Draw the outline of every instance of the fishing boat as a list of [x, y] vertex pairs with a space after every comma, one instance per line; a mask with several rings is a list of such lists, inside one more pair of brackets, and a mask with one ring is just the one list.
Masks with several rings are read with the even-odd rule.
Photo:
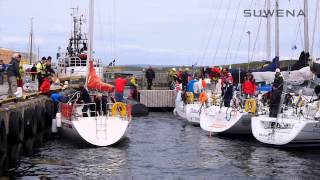
[[[66, 138], [78, 142], [85, 143], [96, 146], [108, 146], [117, 143], [125, 136], [131, 117], [130, 106], [128, 106], [124, 103], [120, 102], [112, 103], [107, 103], [101, 100], [100, 102], [102, 108], [102, 103], [106, 103], [105, 105], [110, 107], [104, 112], [99, 110], [96, 103], [78, 103], [78, 99], [81, 97], [80, 92], [74, 92], [66, 103], [60, 103], [61, 112], [57, 114], [56, 118], [58, 127], [61, 126], [61, 134]], [[88, 57], [88, 61], [86, 61], [86, 85], [89, 90], [95, 90], [90, 95], [92, 99], [97, 98], [98, 94], [97, 92], [112, 92], [113, 88], [110, 84], [103, 83], [95, 71], [94, 63], [92, 60], [92, 53], [93, 23], [93, 14], [94, 0], [90, 0], [89, 19]]]
[[[72, 29], [71, 37], [69, 39], [69, 43], [66, 49], [66, 52], [61, 52], [61, 47], [58, 48], [57, 59], [57, 72], [58, 77], [62, 80], [77, 79], [85, 79], [87, 74], [87, 67], [88, 45], [88, 41], [87, 34], [83, 32], [83, 25], [85, 21], [83, 15], [78, 16], [78, 8], [73, 8], [72, 17], [73, 24]], [[101, 60], [93, 60], [94, 67], [99, 77], [102, 78], [103, 76], [103, 68]]]

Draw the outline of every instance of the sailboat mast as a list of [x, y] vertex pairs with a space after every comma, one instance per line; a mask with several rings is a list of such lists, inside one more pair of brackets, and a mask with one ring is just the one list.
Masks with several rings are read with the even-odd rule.
[[[275, 17], [275, 56], [278, 57], [279, 57], [279, 19], [278, 14], [276, 14]], [[278, 12], [279, 8], [279, 0], [276, 0], [275, 2], [275, 6], [276, 12]]]
[[[94, 23], [93, 18], [94, 20], [94, 0], [89, 0], [89, 26], [88, 31], [89, 29], [88, 38], [88, 50], [86, 66], [87, 66], [87, 72], [89, 72], [89, 61], [93, 60], [92, 59], [93, 40], [93, 32], [94, 28], [93, 27]], [[87, 73], [86, 80], [86, 87], [87, 85], [88, 79], [88, 75]]]
[[[266, 43], [267, 61], [270, 61], [271, 59], [271, 17], [269, 14], [267, 17], [267, 28], [266, 39]], [[271, 7], [271, 5], [270, 1], [272, 0], [267, 0], [267, 11], [268, 13]]]
[[32, 65], [32, 56], [33, 42], [33, 16], [31, 19], [31, 24], [30, 39], [30, 44], [29, 59], [29, 64]]
[[305, 12], [304, 21], [304, 49], [305, 53], [308, 53], [309, 51], [309, 38], [308, 23], [308, 0], [304, 0], [304, 14]]

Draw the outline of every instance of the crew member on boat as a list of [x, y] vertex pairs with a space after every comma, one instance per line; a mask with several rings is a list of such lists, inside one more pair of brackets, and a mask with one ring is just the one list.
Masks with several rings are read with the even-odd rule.
[[280, 104], [281, 96], [283, 89], [283, 78], [282, 76], [279, 68], [277, 68], [276, 71], [274, 81], [272, 86], [272, 90], [270, 100], [270, 110], [269, 108], [270, 113], [269, 116], [272, 117], [277, 117], [278, 112]]
[[170, 90], [174, 90], [175, 88], [175, 81], [177, 80], [177, 76], [176, 69], [174, 68], [170, 68], [168, 71], [168, 83]]
[[182, 90], [185, 91], [186, 90], [189, 79], [189, 75], [190, 77], [189, 72], [189, 68], [185, 68], [185, 71], [182, 73], [181, 78], [182, 86]]
[[180, 67], [177, 73], [177, 79], [178, 83], [182, 83], [182, 79], [183, 69], [181, 68]]
[[233, 96], [233, 78], [231, 74], [231, 72], [230, 74], [228, 71], [227, 76], [224, 80], [224, 96], [223, 94], [224, 100], [224, 106], [226, 107], [230, 107], [230, 103]]
[[124, 89], [127, 82], [126, 78], [125, 80], [121, 75], [114, 81], [115, 85], [115, 98], [116, 102], [122, 102], [124, 101], [123, 97], [124, 93]]
[[242, 85], [242, 91], [245, 97], [246, 98], [250, 98], [255, 95], [256, 91], [256, 86], [252, 73], [248, 72], [245, 77], [244, 82]]
[[98, 93], [95, 98], [96, 110], [96, 115], [106, 115], [107, 111], [107, 102], [108, 104], [107, 98], [100, 93]]
[[212, 67], [209, 72], [210, 84], [210, 88], [213, 94], [214, 93], [215, 93], [217, 89], [216, 90], [216, 86], [218, 83], [221, 75], [221, 71], [220, 68], [214, 67]]
[[92, 103], [90, 96], [86, 88], [85, 88], [83, 83], [81, 82], [80, 81], [79, 86], [80, 96], [78, 100], [79, 102], [83, 102], [84, 104], [83, 108], [82, 109], [83, 117], [88, 117], [88, 113], [87, 112], [90, 107], [90, 111], [95, 111], [94, 106], [90, 105], [87, 104]]
[[130, 88], [130, 92], [129, 97], [131, 99], [137, 100], [138, 93], [137, 90], [138, 86], [137, 81], [135, 76], [133, 75], [130, 80], [129, 84]]

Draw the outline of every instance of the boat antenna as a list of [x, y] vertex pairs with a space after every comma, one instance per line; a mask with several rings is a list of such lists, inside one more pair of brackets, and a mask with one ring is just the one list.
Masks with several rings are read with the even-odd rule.
[[87, 68], [87, 71], [86, 81], [85, 85], [87, 89], [88, 79], [88, 77], [90, 68], [89, 67], [89, 63], [92, 59], [93, 40], [93, 34], [94, 26], [93, 28], [94, 22], [93, 23], [94, 15], [94, 0], [89, 0], [89, 23], [88, 44], [88, 52], [86, 64]]

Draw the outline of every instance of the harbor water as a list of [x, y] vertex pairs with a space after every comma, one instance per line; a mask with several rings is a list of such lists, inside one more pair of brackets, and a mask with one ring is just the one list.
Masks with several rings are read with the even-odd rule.
[[224, 137], [218, 136], [211, 137], [199, 127], [189, 125], [186, 121], [175, 116], [170, 112], [165, 113], [152, 113], [145, 117], [134, 118], [127, 133], [127, 137], [115, 146], [98, 148], [78, 145], [62, 139], [57, 139], [47, 142], [36, 154], [31, 157], [25, 157], [17, 168], [10, 170], [11, 176], [19, 178], [32, 179], [35, 177], [64, 178], [80, 176], [91, 177], [108, 177], [113, 176], [125, 179], [170, 179], [174, 178], [199, 179], [238, 178], [239, 179], [254, 179], [258, 178], [269, 179], [308, 178], [312, 178], [317, 179], [320, 175], [320, 150], [316, 148], [300, 149], [279, 149], [266, 146], [256, 141], [253, 137], [247, 136]]

